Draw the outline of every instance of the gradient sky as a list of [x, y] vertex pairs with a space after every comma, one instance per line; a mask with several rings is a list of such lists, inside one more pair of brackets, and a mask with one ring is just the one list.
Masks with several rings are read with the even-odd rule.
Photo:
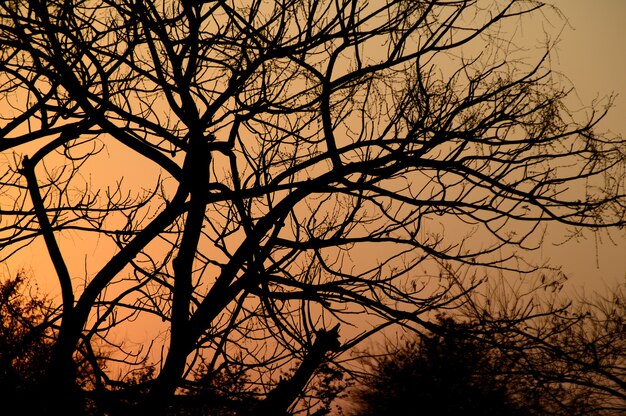
[[[575, 107], [589, 104], [592, 100], [616, 93], [615, 105], [601, 126], [605, 129], [624, 137], [626, 130], [626, 0], [551, 0], [569, 21], [569, 25], [555, 20], [553, 29], [557, 32], [562, 28], [561, 38], [557, 45], [553, 69], [563, 73], [572, 83], [576, 89], [571, 105]], [[613, 242], [605, 235], [589, 236], [588, 240], [556, 247], [551, 245], [544, 248], [544, 256], [549, 257], [557, 264], [562, 264], [563, 269], [574, 284], [582, 284], [592, 290], [618, 282], [626, 282], [626, 231], [612, 233]], [[556, 233], [548, 236], [553, 242], [557, 242], [560, 236]]]
[[588, 102], [598, 96], [607, 95], [613, 91], [621, 95], [616, 99], [616, 107], [606, 120], [614, 132], [625, 133], [626, 127], [626, 0], [551, 0], [563, 13], [568, 18], [570, 26], [563, 29], [562, 38], [557, 47], [557, 60], [555, 63], [572, 82], [576, 86], [577, 92], [583, 102]]
[[[620, 135], [626, 134], [626, 23], [626, 0], [548, 0], [559, 8], [568, 21], [561, 19], [551, 11], [546, 12], [546, 16], [552, 23], [552, 27], [544, 27], [553, 37], [561, 31], [560, 40], [557, 44], [552, 64], [554, 70], [565, 75], [576, 88], [576, 93], [572, 98], [571, 106], [581, 108], [594, 99], [609, 95], [614, 92], [620, 95], [615, 99], [615, 105], [602, 127]], [[552, 227], [542, 250], [541, 255], [555, 265], [562, 265], [563, 270], [575, 285], [583, 285], [593, 290], [618, 282], [626, 282], [626, 231], [612, 233], [613, 243], [604, 233], [597, 236], [587, 234], [588, 239], [556, 246], [553, 244], [563, 242], [566, 230], [558, 227]], [[20, 256], [16, 267], [32, 267], [33, 274], [38, 275], [37, 267], [41, 260], [35, 250]], [[535, 33], [528, 33], [530, 38], [536, 38]]]

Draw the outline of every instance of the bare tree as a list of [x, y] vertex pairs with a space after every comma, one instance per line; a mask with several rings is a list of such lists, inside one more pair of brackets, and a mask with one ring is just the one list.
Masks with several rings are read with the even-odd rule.
[[420, 413], [441, 415], [514, 414], [553, 416], [591, 415], [602, 416], [622, 415], [626, 409], [626, 352], [624, 324], [626, 317], [624, 284], [606, 289], [608, 296], [592, 295], [569, 296], [564, 277], [539, 275], [534, 278], [527, 276], [517, 284], [510, 284], [512, 279], [482, 286], [468, 297], [463, 305], [438, 318], [437, 333], [407, 333], [406, 337], [387, 340], [383, 347], [363, 352], [362, 370], [353, 372], [358, 382], [346, 406], [349, 414], [358, 415], [401, 414], [419, 403]]
[[[602, 297], [598, 294], [576, 297], [568, 303], [562, 295], [554, 297], [552, 301], [531, 303], [520, 301], [517, 308], [502, 308], [496, 313], [493, 307], [485, 308], [478, 316], [473, 314], [475, 322], [481, 322], [482, 332], [489, 334], [486, 338], [490, 344], [505, 352], [506, 359], [516, 364], [512, 374], [530, 379], [546, 393], [542, 397], [543, 403], [550, 403], [554, 414], [567, 414], [618, 415], [626, 412], [626, 333], [624, 326], [626, 316], [624, 283], [607, 289], [610, 295]], [[561, 306], [556, 309], [557, 301]]]
[[[374, 370], [383, 370], [393, 378], [392, 367], [404, 365], [408, 368], [454, 366], [454, 362], [467, 361], [478, 363], [464, 365], [463, 370], [476, 377], [472, 384], [454, 377], [444, 380], [444, 385], [470, 390], [476, 381], [491, 393], [504, 389], [506, 395], [528, 412], [539, 415], [620, 415], [626, 410], [625, 376], [626, 354], [624, 323], [626, 314], [624, 284], [604, 289], [608, 295], [589, 295], [573, 293], [562, 273], [541, 274], [489, 281], [473, 292], [443, 320], [452, 330], [441, 324], [434, 334], [418, 334], [418, 342], [392, 346], [401, 352], [400, 358], [386, 357], [374, 361]], [[365, 374], [366, 385], [365, 405], [392, 400], [373, 380], [373, 374]], [[438, 350], [433, 355], [421, 339], [434, 340], [436, 346], [441, 346], [448, 358], [441, 363]], [[419, 374], [413, 382], [423, 383], [424, 374]], [[425, 395], [443, 394], [430, 389]], [[478, 358], [472, 358], [473, 350], [478, 350]], [[401, 381], [398, 375], [392, 382], [397, 383]], [[418, 367], [410, 360], [416, 360]]]
[[[624, 140], [594, 131], [610, 103], [574, 117], [563, 104], [570, 90], [549, 68], [550, 46], [536, 59], [515, 47], [513, 31], [526, 15], [541, 14], [542, 2], [529, 0], [364, 1], [350, 0], [203, 1], [187, 0], [7, 0], [0, 5], [0, 87], [3, 108], [0, 147], [3, 156], [1, 252], [4, 259], [42, 239], [61, 291], [62, 309], [48, 372], [48, 398], [40, 400], [54, 412], [79, 413], [85, 396], [73, 373], [79, 350], [92, 365], [96, 392], [127, 391], [124, 376], [117, 377], [111, 367], [121, 362], [142, 367], [155, 362], [155, 377], [141, 384], [138, 406], [163, 414], [178, 391], [193, 384], [198, 367], [213, 375], [225, 368], [244, 369], [248, 388], [259, 400], [305, 411], [318, 407], [306, 392], [316, 365], [326, 365], [371, 334], [395, 324], [434, 329], [428, 312], [454, 305], [479, 282], [437, 272], [440, 262], [527, 272], [536, 267], [523, 261], [523, 252], [538, 247], [546, 224], [553, 222], [594, 229], [624, 225], [626, 204], [623, 179]], [[166, 337], [138, 347], [120, 341], [140, 321]], [[338, 337], [320, 353], [316, 339], [331, 333]], [[98, 357], [96, 345], [108, 347], [106, 357]]]

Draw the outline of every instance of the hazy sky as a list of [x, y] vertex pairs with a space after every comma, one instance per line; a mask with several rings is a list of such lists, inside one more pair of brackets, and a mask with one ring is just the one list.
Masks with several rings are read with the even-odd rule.
[[[567, 76], [576, 88], [577, 99], [571, 104], [589, 104], [591, 100], [615, 93], [619, 94], [615, 101], [615, 105], [603, 124], [603, 128], [623, 136], [626, 132], [626, 0], [551, 0], [569, 20], [569, 26], [564, 27], [553, 64], [553, 68]], [[555, 262], [563, 264], [564, 269], [574, 282], [589, 284], [592, 288], [599, 287], [603, 284], [626, 280], [626, 232], [613, 234], [615, 245], [605, 235], [600, 239], [597, 252], [594, 240], [578, 244], [569, 244], [556, 248], [546, 248]], [[556, 32], [563, 26], [563, 22], [554, 21], [554, 28]]]
[[600, 95], [605, 95], [614, 91], [620, 94], [616, 102], [616, 107], [607, 120], [620, 133], [626, 131], [626, 55], [626, 0], [551, 0], [563, 13], [568, 19], [571, 27], [564, 27], [562, 38], [557, 47], [559, 60], [555, 62], [574, 84], [581, 99], [586, 102]]
[[[572, 100], [572, 105], [580, 107], [590, 103], [594, 98], [606, 96], [614, 92], [619, 94], [615, 102], [615, 106], [603, 125], [606, 129], [618, 134], [626, 134], [626, 23], [626, 0], [548, 0], [557, 6], [569, 20], [569, 25], [550, 11], [546, 15], [553, 24], [545, 29], [554, 35], [562, 31], [553, 59], [553, 69], [564, 74], [576, 88], [576, 95]], [[542, 252], [543, 256], [552, 260], [553, 264], [562, 265], [565, 272], [574, 283], [587, 285], [593, 289], [618, 281], [626, 280], [626, 231], [613, 234], [615, 245], [603, 234], [598, 241], [592, 234], [590, 239], [576, 243], [570, 243], [556, 247], [552, 243], [562, 241], [565, 230], [555, 227], [550, 234]], [[34, 251], [20, 257], [19, 266], [36, 265], [39, 259]], [[536, 34], [529, 33], [531, 39]]]

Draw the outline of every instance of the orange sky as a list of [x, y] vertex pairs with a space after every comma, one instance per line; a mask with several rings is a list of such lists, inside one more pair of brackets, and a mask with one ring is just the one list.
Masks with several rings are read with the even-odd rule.
[[[616, 99], [614, 108], [607, 118], [604, 127], [615, 133], [626, 134], [626, 26], [623, 21], [626, 17], [626, 0], [548, 0], [560, 8], [564, 15], [568, 17], [570, 26], [566, 26], [565, 22], [547, 15], [555, 26], [546, 28], [552, 35], [562, 30], [561, 39], [558, 43], [553, 67], [556, 71], [561, 72], [576, 86], [576, 94], [571, 105], [581, 107], [595, 98], [609, 95], [612, 91], [620, 94]], [[600, 235], [597, 241], [591, 233], [586, 241], [568, 243], [560, 246], [552, 245], [563, 241], [564, 229], [557, 227], [552, 227], [546, 244], [541, 254], [546, 258], [550, 258], [553, 264], [562, 265], [565, 272], [574, 284], [583, 284], [593, 290], [626, 279], [626, 231], [612, 234], [615, 245], [604, 235]], [[37, 254], [37, 248], [19, 258], [17, 267], [24, 266], [33, 268], [33, 274], [37, 275], [37, 268], [43, 260]]]
[[564, 28], [561, 41], [558, 45], [558, 59], [556, 63], [574, 84], [582, 101], [588, 102], [599, 95], [606, 95], [613, 91], [619, 94], [614, 111], [609, 116], [607, 125], [616, 132], [622, 133], [626, 131], [626, 51], [626, 0], [551, 0], [564, 14], [569, 20], [571, 27]]
[[[615, 101], [615, 105], [602, 126], [614, 133], [622, 135], [626, 134], [626, 23], [626, 0], [549, 0], [558, 7], [569, 20], [570, 27], [564, 27], [553, 64], [554, 69], [566, 75], [576, 88], [576, 95], [573, 99], [572, 106], [589, 104], [593, 99], [609, 95], [613, 92], [619, 94]], [[626, 278], [626, 231], [612, 233], [615, 245], [604, 235], [599, 236], [597, 250], [594, 236], [590, 235], [589, 240], [578, 243], [570, 243], [560, 247], [546, 246], [543, 253], [557, 264], [562, 264], [565, 272], [574, 284], [581, 284], [593, 290], [617, 281], [624, 282]], [[563, 236], [557, 232], [549, 234], [549, 240], [558, 241]], [[561, 30], [562, 22], [555, 22], [554, 31]]]

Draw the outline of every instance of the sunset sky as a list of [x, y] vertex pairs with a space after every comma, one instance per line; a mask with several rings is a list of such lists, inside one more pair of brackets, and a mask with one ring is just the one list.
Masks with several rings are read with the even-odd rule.
[[[552, 63], [554, 70], [566, 76], [576, 89], [570, 104], [573, 109], [582, 108], [597, 98], [605, 97], [614, 92], [618, 95], [613, 108], [602, 127], [616, 134], [626, 134], [626, 26], [624, 22], [626, 15], [626, 0], [548, 0], [558, 7], [569, 20], [569, 24], [551, 11], [545, 12], [553, 27], [546, 26], [545, 30], [553, 37], [561, 31], [561, 39], [557, 44]], [[617, 282], [624, 282], [626, 275], [626, 231], [612, 233], [613, 242], [604, 234], [594, 235], [588, 232], [586, 240], [574, 241], [554, 246], [563, 242], [566, 229], [552, 226], [541, 255], [555, 265], [562, 265], [565, 273], [575, 285], [583, 284], [593, 290]], [[11, 266], [13, 270], [23, 267], [31, 268], [33, 275], [41, 275], [41, 270], [48, 267], [47, 259], [42, 260], [37, 252], [44, 247], [39, 245], [34, 249], [19, 256]], [[529, 38], [535, 38], [534, 33], [530, 33]]]
[[614, 91], [619, 94], [614, 111], [608, 117], [607, 124], [613, 131], [621, 133], [626, 131], [626, 53], [626, 2], [621, 0], [552, 0], [569, 20], [570, 26], [563, 29], [562, 38], [557, 47], [557, 55], [558, 61], [554, 63], [574, 84], [583, 104], [597, 97], [606, 95]]
[[[551, 0], [569, 20], [569, 26], [564, 27], [552, 67], [566, 76], [576, 88], [576, 94], [571, 103], [572, 107], [587, 105], [593, 100], [614, 93], [618, 94], [614, 107], [606, 118], [602, 127], [616, 134], [622, 135], [626, 134], [626, 26], [623, 22], [626, 18], [626, 0]], [[566, 244], [558, 247], [545, 247], [544, 255], [549, 255], [556, 264], [562, 264], [565, 272], [575, 284], [583, 284], [593, 290], [606, 284], [610, 285], [616, 282], [624, 282], [626, 278], [626, 231], [612, 233], [615, 245], [604, 235], [598, 235], [598, 251], [592, 234], [587, 241]], [[549, 234], [549, 239], [558, 242], [560, 236]], [[555, 31], [559, 30], [564, 23], [555, 22]]]
[[[580, 395], [590, 389], [617, 401], [626, 397], [614, 380], [625, 375], [617, 336], [626, 286], [626, 0], [479, 0], [455, 2], [422, 0], [325, 0], [189, 3], [184, 0], [90, 1], [70, 6], [59, 0], [34, 6], [29, 2], [0, 6], [0, 124], [0, 282], [6, 289], [5, 306], [24, 305], [9, 316], [12, 361], [6, 361], [15, 391], [43, 399], [31, 404], [56, 414], [78, 414], [83, 409], [159, 414], [180, 409], [217, 409], [282, 414], [320, 409], [345, 388], [359, 387], [358, 371], [377, 368], [369, 358], [394, 354], [402, 343], [440, 356], [438, 344], [452, 345], [454, 355], [485, 349], [484, 363], [493, 377], [514, 374], [546, 391], [530, 402], [539, 409], [614, 406], [613, 402]], [[512, 397], [496, 396], [505, 405], [523, 408], [526, 398], [492, 384]]]

